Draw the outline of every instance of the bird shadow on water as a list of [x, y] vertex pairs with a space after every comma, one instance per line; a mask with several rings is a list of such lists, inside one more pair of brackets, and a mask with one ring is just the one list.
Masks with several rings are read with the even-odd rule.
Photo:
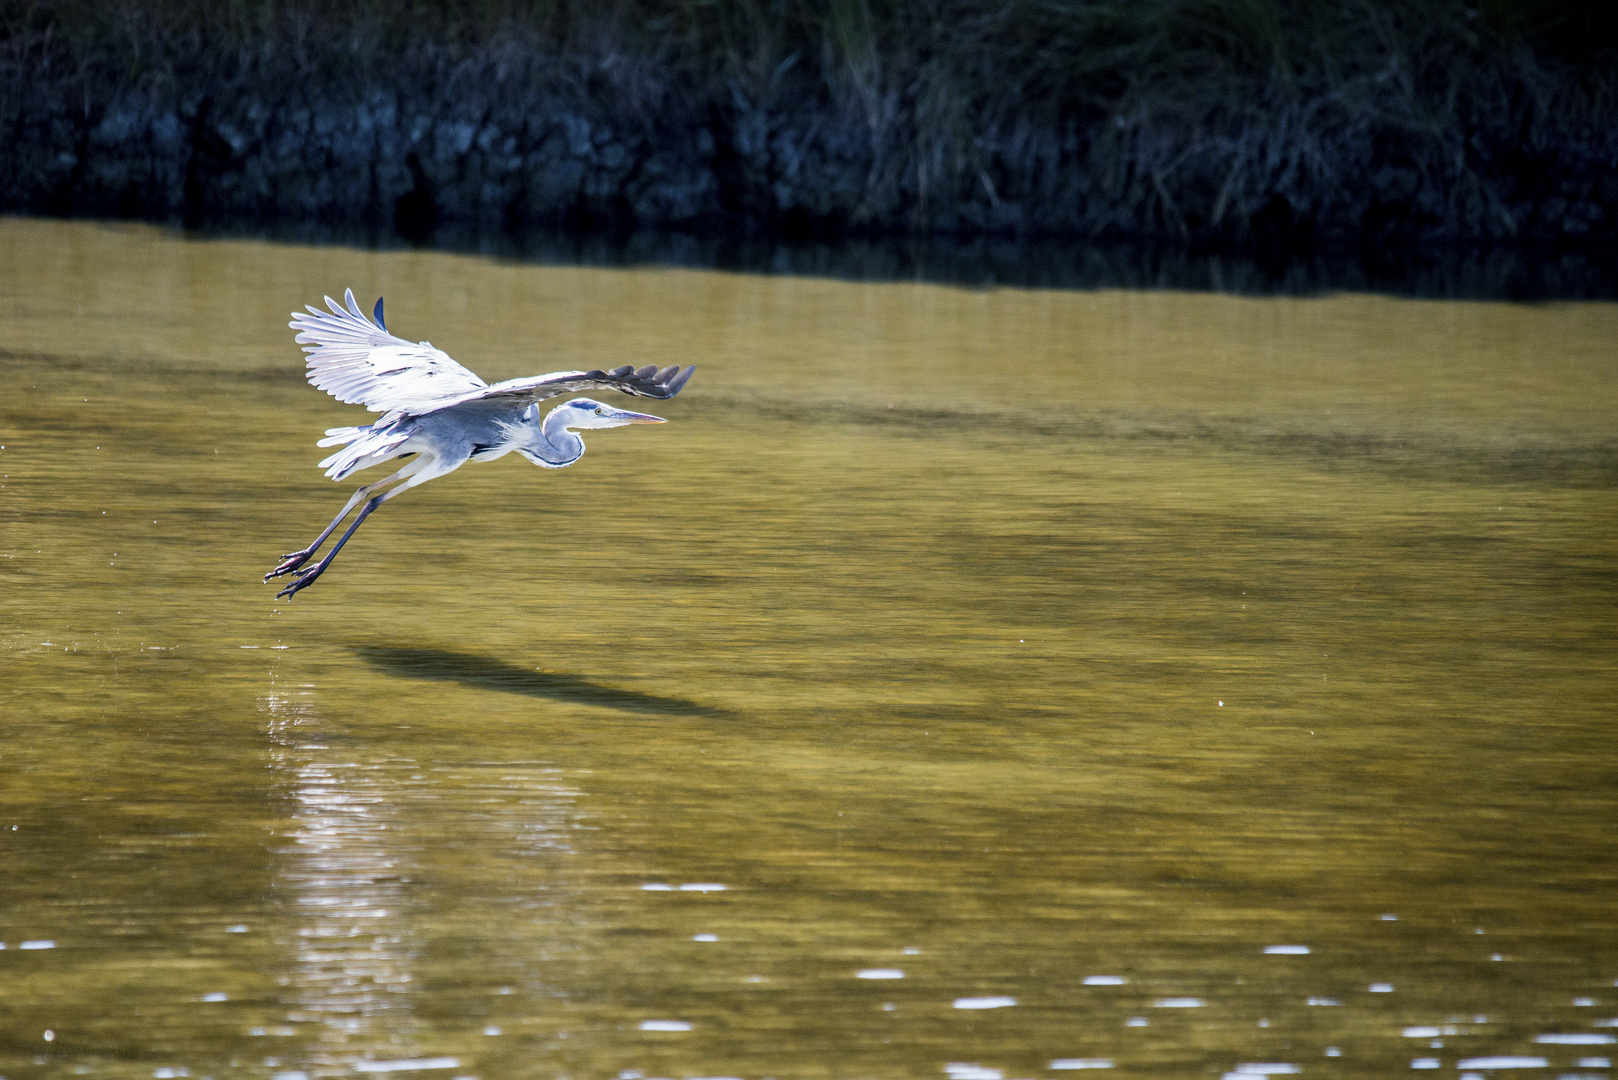
[[398, 676], [460, 683], [470, 687], [654, 715], [722, 717], [730, 715], [730, 711], [680, 698], [607, 686], [580, 675], [555, 672], [541, 672], [487, 656], [445, 650], [363, 644], [350, 646], [357, 655], [377, 669]]

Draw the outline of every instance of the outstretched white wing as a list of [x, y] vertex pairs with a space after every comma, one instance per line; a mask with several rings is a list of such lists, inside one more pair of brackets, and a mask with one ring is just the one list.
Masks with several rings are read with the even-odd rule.
[[443, 399], [475, 394], [488, 386], [483, 379], [427, 342], [411, 343], [387, 332], [382, 315], [382, 301], [378, 300], [373, 324], [358, 308], [352, 290], [345, 290], [346, 308], [327, 296], [328, 313], [310, 306], [307, 314], [294, 313], [289, 327], [299, 331], [295, 340], [306, 347], [309, 382], [345, 403], [360, 404], [377, 413], [404, 410], [414, 413], [432, 411]]

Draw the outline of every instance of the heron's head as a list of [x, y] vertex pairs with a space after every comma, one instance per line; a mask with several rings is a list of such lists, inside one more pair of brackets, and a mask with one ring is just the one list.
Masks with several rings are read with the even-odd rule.
[[598, 401], [586, 398], [579, 398], [568, 402], [556, 410], [563, 422], [563, 427], [571, 429], [598, 429], [618, 427], [630, 424], [651, 424], [667, 422], [662, 418], [641, 413], [618, 409]]

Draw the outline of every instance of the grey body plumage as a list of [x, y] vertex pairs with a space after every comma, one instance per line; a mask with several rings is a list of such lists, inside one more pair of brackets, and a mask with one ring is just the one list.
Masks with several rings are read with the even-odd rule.
[[[636, 396], [667, 399], [679, 392], [694, 370], [691, 365], [560, 372], [489, 384], [427, 342], [410, 343], [387, 332], [380, 297], [374, 309], [374, 323], [361, 313], [350, 289], [342, 305], [326, 296], [329, 312], [313, 307], [292, 316], [297, 342], [306, 346], [309, 382], [344, 402], [363, 405], [384, 415], [373, 424], [329, 429], [319, 447], [342, 447], [319, 464], [334, 481], [394, 458], [414, 456], [400, 471], [356, 491], [344, 508], [307, 548], [289, 554], [263, 578], [267, 582], [295, 572], [294, 580], [275, 595], [289, 598], [319, 578], [364, 519], [384, 502], [407, 489], [451, 472], [469, 460], [489, 461], [515, 451], [542, 468], [563, 468], [578, 460], [586, 448], [576, 431], [664, 421], [660, 417], [620, 410], [586, 397], [571, 400], [541, 415], [538, 402], [581, 390], [610, 388]], [[315, 564], [301, 570], [352, 509], [363, 502], [364, 507], [332, 549]]]

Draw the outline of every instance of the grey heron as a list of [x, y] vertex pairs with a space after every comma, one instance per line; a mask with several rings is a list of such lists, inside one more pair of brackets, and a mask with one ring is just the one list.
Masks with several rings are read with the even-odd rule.
[[[587, 397], [570, 400], [541, 417], [537, 402], [577, 391], [607, 387], [636, 396], [667, 399], [679, 392], [695, 369], [691, 365], [559, 372], [489, 384], [428, 342], [412, 343], [387, 332], [380, 297], [369, 321], [357, 306], [351, 289], [342, 305], [326, 296], [329, 312], [310, 306], [288, 323], [307, 354], [308, 381], [345, 403], [361, 404], [383, 416], [373, 424], [328, 429], [318, 447], [345, 447], [318, 463], [334, 481], [391, 459], [413, 456], [413, 460], [388, 477], [357, 489], [334, 520], [306, 548], [287, 554], [264, 578], [265, 582], [296, 572], [294, 579], [275, 596], [291, 598], [321, 576], [360, 525], [381, 504], [408, 489], [455, 470], [469, 460], [489, 461], [515, 451], [541, 467], [556, 469], [572, 465], [586, 450], [577, 431], [666, 422], [660, 417], [615, 408]], [[364, 506], [332, 548], [314, 564], [303, 568], [354, 508]]]

